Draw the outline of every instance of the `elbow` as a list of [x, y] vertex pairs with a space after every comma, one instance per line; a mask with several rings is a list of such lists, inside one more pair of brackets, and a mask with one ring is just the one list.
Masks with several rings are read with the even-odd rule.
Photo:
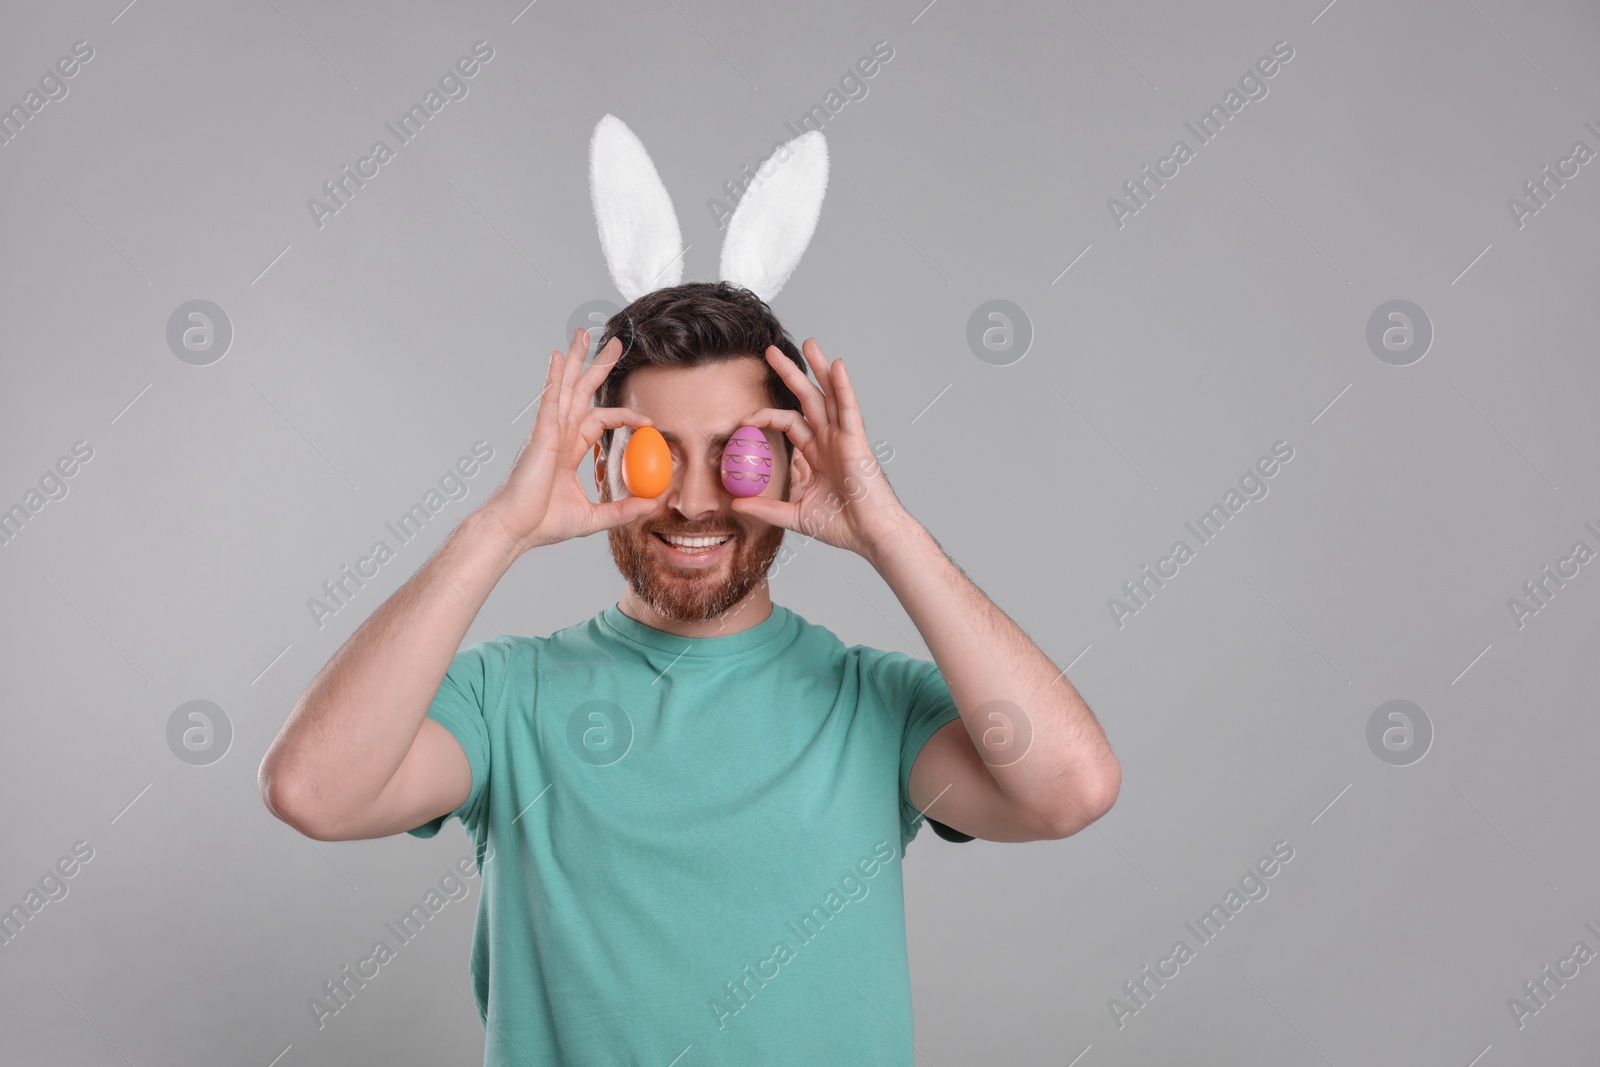
[[303, 784], [282, 769], [275, 766], [268, 760], [264, 760], [258, 772], [258, 786], [264, 806], [272, 816], [303, 835], [316, 840], [331, 840], [318, 830], [308, 816], [307, 790]]
[[1121, 776], [1120, 763], [1112, 756], [1108, 768], [1100, 779], [1093, 797], [1094, 804], [1092, 809], [1093, 819], [1097, 820], [1105, 815], [1113, 807], [1120, 792]]
[[1088, 827], [1109, 812], [1119, 795], [1121, 779], [1120, 765], [1113, 756], [1107, 765], [1091, 774], [1087, 773], [1075, 775], [1070, 781], [1070, 789], [1061, 793], [1068, 802], [1058, 808], [1052, 823], [1050, 836], [1054, 839], [1069, 837]]

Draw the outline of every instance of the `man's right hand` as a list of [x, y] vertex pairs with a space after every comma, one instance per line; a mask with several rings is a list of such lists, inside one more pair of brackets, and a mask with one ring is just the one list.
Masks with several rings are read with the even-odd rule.
[[631, 523], [655, 510], [658, 499], [630, 496], [604, 503], [591, 502], [578, 474], [580, 464], [606, 429], [649, 426], [652, 420], [628, 408], [589, 408], [594, 393], [621, 355], [621, 342], [614, 337], [584, 370], [589, 341], [587, 329], [577, 328], [565, 357], [553, 351], [534, 424], [505, 481], [480, 508], [495, 519], [510, 538], [517, 553]]

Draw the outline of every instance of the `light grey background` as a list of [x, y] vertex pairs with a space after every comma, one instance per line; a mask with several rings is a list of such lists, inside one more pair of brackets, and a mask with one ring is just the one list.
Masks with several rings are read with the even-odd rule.
[[[17, 1064], [478, 1063], [483, 1049], [466, 968], [478, 881], [319, 1031], [306, 1002], [470, 850], [456, 823], [436, 839], [313, 843], [270, 818], [255, 791], [257, 763], [310, 676], [502, 478], [531, 424], [547, 355], [584, 301], [614, 299], [587, 201], [587, 139], [608, 110], [630, 124], [651, 152], [683, 220], [687, 280], [715, 278], [720, 233], [706, 204], [883, 39], [895, 54], [826, 125], [833, 175], [813, 243], [774, 307], [794, 334], [849, 360], [872, 438], [892, 443], [894, 489], [976, 582], [1063, 667], [1102, 721], [1125, 772], [1119, 803], [1094, 827], [1060, 842], [949, 845], [925, 829], [906, 859], [918, 1062], [1105, 1066], [1185, 1062], [1469, 1067], [1593, 1062], [1600, 1040], [1600, 962], [1591, 962], [1519, 1029], [1506, 1001], [1600, 926], [1595, 701], [1600, 564], [1590, 563], [1519, 629], [1506, 602], [1580, 540], [1600, 549], [1595, 366], [1598, 162], [1588, 164], [1519, 228], [1506, 202], [1580, 140], [1600, 151], [1599, 13], [1581, 2], [1078, 4], [491, 3], [110, 2], [9, 6], [0, 18], [0, 104], [10, 108], [80, 39], [95, 55], [0, 153], [4, 229], [0, 507], [11, 508], [80, 439], [95, 455], [0, 553], [4, 603], [0, 906], [11, 907], [80, 839], [95, 853], [0, 955], [0, 1060]], [[547, 633], [596, 613], [622, 591], [602, 536], [526, 556], [498, 587], [467, 637]], [[927, 655], [907, 616], [864, 560], [811, 544], [774, 579], [774, 597], [847, 641]], [[480, 439], [494, 448], [485, 470], [321, 629], [306, 604]], [[431, 123], [319, 230], [306, 204], [481, 39], [495, 54]], [[1281, 439], [1295, 454], [1219, 535], [1120, 628], [1106, 605]], [[1280, 40], [1295, 54], [1226, 128], [1120, 228], [1106, 205]], [[1120, 1029], [1107, 1002], [1159, 958], [1279, 840], [1295, 857]], [[1435, 733], [1421, 762], [1392, 767], [1367, 746], [1368, 718], [1390, 699], [1415, 701]], [[1435, 331], [1424, 359], [1393, 367], [1367, 346], [1367, 318], [1395, 298], [1417, 303]], [[196, 298], [223, 308], [235, 333], [224, 359], [194, 367], [167, 346], [168, 316]], [[968, 316], [994, 298], [1019, 305], [1035, 333], [1025, 357], [997, 367], [967, 347]], [[168, 748], [168, 719], [197, 698], [220, 706], [234, 733], [223, 759], [192, 767]]]

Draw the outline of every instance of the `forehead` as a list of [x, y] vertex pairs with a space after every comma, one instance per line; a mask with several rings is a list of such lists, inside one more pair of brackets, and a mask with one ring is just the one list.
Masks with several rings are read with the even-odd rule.
[[771, 405], [765, 389], [766, 361], [751, 358], [726, 360], [693, 367], [643, 366], [629, 373], [621, 399], [621, 404], [647, 416], [668, 443], [699, 442], [724, 443], [749, 415]]

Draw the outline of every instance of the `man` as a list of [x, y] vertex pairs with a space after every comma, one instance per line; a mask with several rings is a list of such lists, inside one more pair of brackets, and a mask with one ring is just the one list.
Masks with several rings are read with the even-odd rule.
[[[847, 371], [809, 339], [801, 353], [759, 296], [722, 281], [671, 286], [641, 296], [611, 320], [598, 355], [585, 370], [588, 335], [577, 330], [565, 358], [554, 352], [534, 427], [505, 482], [338, 651], [306, 690], [261, 765], [262, 796], [275, 816], [318, 841], [433, 834], [456, 816], [475, 841], [484, 875], [470, 963], [489, 1065], [913, 1064], [901, 859], [926, 812], [949, 840], [1024, 841], [1067, 837], [1098, 818], [1115, 802], [1121, 771], [1094, 716], [1062, 673], [949, 559], [895, 497], [873, 455]], [[932, 652], [934, 663], [842, 641], [771, 599], [767, 575], [787, 529], [864, 556], [892, 588]], [[498, 578], [527, 550], [604, 530], [626, 584], [621, 599], [588, 620], [539, 639], [501, 635], [456, 651]], [[718, 477], [722, 443], [742, 424], [762, 428], [774, 453], [774, 478], [759, 496], [734, 498]], [[672, 448], [671, 485], [653, 500], [628, 495], [621, 480], [622, 433], [654, 425]], [[593, 448], [599, 504], [589, 501], [577, 469]]]

